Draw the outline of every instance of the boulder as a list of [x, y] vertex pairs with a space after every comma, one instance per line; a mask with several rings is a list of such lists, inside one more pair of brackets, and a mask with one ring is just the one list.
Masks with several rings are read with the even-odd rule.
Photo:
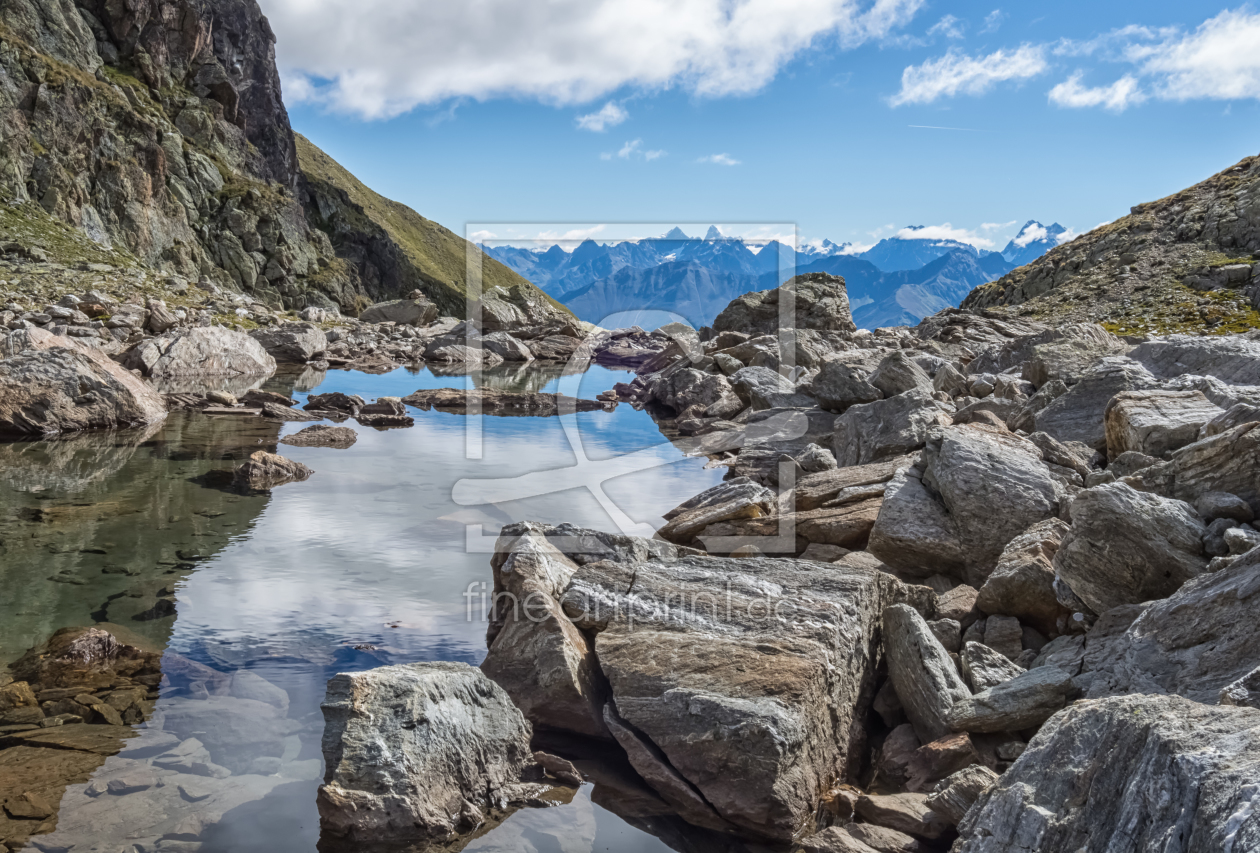
[[1254, 520], [1255, 514], [1250, 505], [1245, 501], [1237, 496], [1224, 492], [1206, 492], [1199, 496], [1194, 503], [1195, 508], [1202, 518], [1209, 522], [1219, 519], [1227, 519], [1243, 523], [1248, 523]]
[[1024, 853], [1031, 850], [1129, 852], [1160, 850], [1242, 852], [1260, 846], [1260, 811], [1255, 808], [1260, 767], [1260, 711], [1243, 708], [1213, 707], [1177, 697], [1137, 695], [1077, 703], [1049, 720], [1011, 768], [975, 802], [958, 827], [961, 839], [955, 849], [963, 853]]
[[[1105, 412], [1112, 398], [1123, 392], [1146, 390], [1158, 387], [1158, 380], [1142, 364], [1123, 356], [1107, 356], [1095, 363], [1070, 390], [1056, 398], [1033, 416], [1034, 427], [1031, 431], [1045, 432], [1060, 442], [1079, 441], [1098, 450], [1106, 449]], [[1013, 422], [1012, 427], [1023, 425]]]
[[1243, 403], [1237, 403], [1230, 406], [1210, 421], [1203, 425], [1199, 435], [1200, 439], [1220, 434], [1243, 424], [1260, 422], [1260, 406]]
[[[901, 586], [890, 576], [875, 570], [793, 560], [684, 557], [673, 562], [587, 563], [575, 573], [562, 600], [565, 612], [582, 630], [594, 633], [596, 657], [611, 689], [613, 711], [724, 820], [756, 836], [788, 842], [813, 822], [822, 794], [859, 769], [878, 652], [879, 614]], [[647, 778], [660, 773], [659, 761], [636, 769]]]
[[91, 429], [113, 429], [157, 423], [166, 418], [167, 410], [163, 398], [148, 385], [101, 353], [54, 345], [43, 349], [30, 349], [0, 361], [0, 433], [24, 435], [46, 435]]
[[735, 501], [764, 504], [767, 514], [772, 508], [776, 497], [771, 490], [748, 479], [742, 477], [725, 481], [700, 493], [664, 514], [663, 518], [668, 522], [691, 511]]
[[950, 417], [941, 404], [926, 391], [914, 390], [884, 400], [852, 406], [836, 420], [833, 444], [835, 457], [840, 467], [866, 464], [907, 454], [923, 447], [932, 428], [950, 424]]
[[[730, 377], [730, 385], [739, 398], [758, 411], [777, 408], [808, 408], [814, 405], [813, 399], [796, 391], [796, 387], [792, 381], [768, 367], [745, 367]], [[726, 381], [720, 376], [708, 374], [714, 380]]]
[[1036, 446], [1027, 440], [999, 429], [977, 425], [961, 425], [933, 432], [927, 444], [924, 480], [939, 494], [962, 544], [969, 584], [979, 588], [992, 573], [1007, 544], [1034, 524], [1056, 516], [1059, 510], [1056, 485]]
[[562, 394], [521, 392], [484, 388], [461, 389], [455, 388], [420, 389], [401, 399], [401, 403], [426, 411], [435, 410], [456, 414], [478, 413], [484, 415], [508, 417], [549, 417], [573, 413], [604, 410], [607, 406], [603, 402], [574, 398]]
[[1119, 481], [1084, 490], [1076, 497], [1071, 508], [1072, 525], [1053, 560], [1057, 582], [1066, 586], [1077, 599], [1097, 615], [1116, 607], [1166, 597], [1205, 570], [1208, 561], [1201, 551], [1206, 529], [1191, 506], [1182, 502], [1135, 490]]
[[855, 808], [856, 814], [870, 823], [928, 840], [940, 839], [949, 833], [949, 825], [926, 805], [927, 795], [914, 793], [884, 794], [866, 794], [859, 798]]
[[323, 705], [325, 777], [317, 798], [322, 833], [356, 845], [430, 838], [444, 839], [459, 830], [471, 831], [482, 824], [492, 810], [534, 797], [543, 786], [522, 782], [535, 765], [530, 746], [531, 727], [506, 693], [478, 670], [463, 663], [434, 662], [383, 667], [363, 672], [338, 674], [329, 681]]
[[979, 642], [965, 642], [960, 657], [960, 667], [973, 692], [981, 693], [1020, 676], [1025, 670], [1013, 662], [1006, 656]]
[[934, 390], [932, 378], [904, 351], [898, 350], [883, 359], [868, 379], [869, 383], [880, 391], [883, 397], [889, 398], [911, 390], [923, 390], [930, 393]]
[[519, 338], [541, 338], [556, 332], [577, 333], [578, 322], [569, 311], [548, 298], [543, 292], [525, 283], [507, 287], [491, 287], [483, 291], [481, 298], [473, 311], [473, 316], [480, 317], [485, 332], [506, 331]]
[[1225, 706], [1235, 706], [1255, 708], [1260, 709], [1260, 666], [1245, 676], [1221, 689], [1219, 697], [1219, 704]]
[[657, 531], [657, 536], [668, 541], [683, 545], [689, 544], [711, 524], [749, 518], [761, 518], [771, 514], [774, 503], [773, 494], [763, 487], [765, 494], [758, 494], [748, 491], [744, 494], [716, 504], [708, 503], [678, 514]]
[[281, 456], [260, 450], [253, 453], [246, 462], [235, 469], [234, 482], [237, 487], [260, 491], [269, 490], [289, 483], [305, 481], [313, 474], [313, 470], [304, 465]]
[[964, 768], [981, 762], [981, 757], [969, 734], [959, 733], [943, 737], [920, 747], [913, 753], [907, 767], [908, 780], [906, 786], [908, 791], [917, 793], [931, 790], [939, 781]]
[[309, 323], [287, 323], [266, 327], [251, 332], [249, 336], [260, 343], [267, 352], [278, 362], [304, 364], [319, 359], [325, 355], [328, 347], [328, 341], [324, 332], [318, 327]]
[[[1121, 635], [1108, 644], [1106, 654], [1092, 654], [1089, 659], [1094, 675], [1087, 694], [1092, 698], [1131, 693], [1174, 694], [1208, 704], [1216, 703], [1223, 689], [1250, 674], [1260, 660], [1260, 629], [1253, 615], [1260, 600], [1260, 551], [1254, 551], [1220, 571], [1193, 579], [1172, 595], [1145, 608]], [[1095, 632], [1087, 636], [1092, 644]]]
[[966, 814], [979, 798], [996, 784], [1000, 778], [998, 774], [986, 767], [973, 765], [951, 775], [937, 784], [932, 794], [926, 801], [926, 805], [935, 813], [955, 825], [961, 823]]
[[1127, 451], [1137, 451], [1156, 458], [1197, 441], [1202, 427], [1224, 412], [1198, 391], [1146, 391], [1121, 392], [1110, 401], [1105, 410], [1106, 451], [1112, 459]]
[[850, 834], [841, 827], [833, 826], [803, 839], [799, 843], [801, 853], [883, 853], [859, 840]]
[[911, 723], [922, 742], [927, 743], [952, 733], [948, 720], [954, 704], [970, 697], [970, 692], [959, 677], [952, 659], [932, 633], [922, 616], [908, 605], [900, 604], [885, 609], [882, 620], [884, 649], [887, 660], [889, 678]]
[[1260, 342], [1236, 335], [1207, 337], [1187, 335], [1175, 335], [1142, 343], [1129, 354], [1132, 359], [1141, 363], [1157, 378], [1170, 379], [1188, 374], [1214, 377], [1230, 384], [1242, 385], [1255, 384], [1260, 376]]
[[355, 444], [357, 440], [357, 434], [352, 428], [323, 425], [318, 425], [305, 428], [295, 434], [281, 438], [280, 443], [292, 446], [305, 447], [318, 447], [340, 449], [347, 449]]
[[528, 362], [534, 360], [534, 355], [526, 344], [505, 332], [492, 332], [481, 337], [481, 344], [483, 348], [499, 356], [506, 362]]
[[817, 400], [819, 406], [828, 411], [843, 413], [853, 405], [874, 402], [883, 398], [883, 392], [868, 381], [868, 371], [852, 364], [840, 354], [833, 354], [824, 357], [818, 371], [802, 390]]
[[912, 725], [907, 722], [895, 727], [884, 740], [874, 761], [877, 782], [902, 789], [907, 782], [909, 765], [915, 753], [920, 748], [921, 743]]
[[899, 471], [913, 464], [914, 456], [904, 456], [866, 465], [831, 469], [810, 474], [798, 478], [792, 492], [783, 496], [782, 505], [787, 510], [807, 511], [830, 505], [840, 505], [877, 496], [883, 496], [888, 484]]
[[979, 591], [975, 604], [986, 614], [1016, 617], [1035, 626], [1045, 634], [1056, 630], [1060, 617], [1067, 615], [1067, 610], [1058, 602], [1054, 589], [1054, 559], [1069, 528], [1065, 522], [1055, 518], [1037, 523], [1010, 541], [999, 558], [996, 566]]
[[824, 273], [810, 273], [794, 277], [777, 289], [743, 294], [731, 302], [714, 320], [712, 328], [719, 332], [732, 331], [745, 333], [753, 336], [776, 333], [782, 328], [808, 329], [848, 332], [857, 330], [852, 318], [844, 279]]
[[439, 312], [435, 304], [421, 297], [374, 304], [363, 311], [359, 317], [362, 322], [376, 324], [390, 322], [400, 325], [426, 326], [437, 320]]
[[868, 823], [851, 822], [845, 826], [843, 831], [850, 836], [868, 847], [881, 853], [930, 853], [931, 847], [910, 835], [897, 830]]
[[1076, 691], [1071, 674], [1052, 666], [1043, 666], [1022, 673], [1011, 679], [956, 702], [949, 713], [948, 724], [956, 731], [975, 733], [1016, 732], [1037, 727], [1066, 705], [1068, 700]]
[[1228, 492], [1247, 502], [1256, 516], [1260, 518], [1260, 478], [1255, 473], [1260, 470], [1260, 423], [1248, 423], [1199, 441], [1175, 452], [1167, 466], [1167, 495], [1192, 503], [1208, 492]]
[[602, 714], [607, 692], [589, 641], [565, 616], [557, 600], [579, 567], [537, 531], [527, 529], [522, 535], [503, 534], [495, 547], [493, 608], [488, 636], [489, 651], [480, 669], [505, 691], [535, 726], [597, 737], [609, 737]]
[[[773, 389], [785, 383], [789, 389], [785, 399], [792, 400], [791, 383], [766, 368], [748, 368], [737, 373], [730, 381], [724, 376], [690, 368], [684, 368], [671, 372], [651, 384], [652, 393], [658, 402], [680, 413], [694, 406], [701, 407], [704, 417], [730, 418], [746, 407], [737, 392], [745, 393], [751, 385], [755, 408], [772, 408], [778, 405], [779, 393]], [[750, 385], [732, 387], [732, 382], [739, 383], [741, 374]], [[746, 371], [758, 374], [755, 378]]]
[[871, 530], [867, 547], [870, 553], [889, 566], [913, 577], [926, 578], [939, 574], [952, 577], [963, 577], [966, 571], [967, 555], [953, 520], [942, 504], [933, 497], [924, 485], [922, 468], [910, 467], [897, 473], [887, 485], [879, 514]]
[[503, 363], [502, 357], [492, 351], [478, 347], [472, 347], [464, 344], [448, 343], [440, 346], [429, 345], [425, 352], [425, 358], [430, 361], [446, 364], [457, 364], [461, 366], [491, 368]]
[[276, 361], [258, 341], [243, 333], [216, 326], [185, 328], [172, 334], [143, 341], [125, 354], [123, 367], [140, 371], [145, 376], [155, 379], [170, 379], [212, 377], [267, 377], [276, 371]]

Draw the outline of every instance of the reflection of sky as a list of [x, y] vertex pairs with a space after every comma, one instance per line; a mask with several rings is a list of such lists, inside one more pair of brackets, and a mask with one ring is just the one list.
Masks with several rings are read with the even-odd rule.
[[[190, 647], [207, 638], [216, 643], [280, 641], [286, 634], [322, 638], [317, 643], [369, 642], [389, 648], [399, 661], [449, 656], [476, 662], [485, 654], [480, 583], [490, 581], [489, 553], [467, 553], [467, 524], [483, 524], [490, 535], [508, 521], [529, 519], [616, 530], [609, 516], [585, 487], [482, 506], [458, 506], [451, 497], [458, 480], [493, 479], [574, 466], [576, 458], [558, 418], [481, 417], [483, 459], [465, 458], [467, 416], [411, 410], [417, 424], [413, 428], [379, 431], [346, 422], [360, 437], [350, 450], [281, 446], [281, 452], [315, 470], [310, 480], [277, 488], [251, 530], [198, 570], [181, 589], [174, 647]], [[662, 513], [721, 479], [720, 470], [704, 470], [702, 459], [686, 459], [662, 438], [649, 416], [623, 405], [615, 411], [572, 415], [588, 456], [597, 460], [648, 448], [668, 463], [606, 482], [607, 494], [632, 521], [660, 526]], [[334, 371], [313, 393], [352, 392], [366, 397], [403, 396], [422, 387], [460, 387], [466, 379], [399, 372], [381, 376]], [[553, 380], [546, 388], [589, 398], [627, 376], [594, 367], [589, 374]], [[323, 672], [310, 671], [322, 693]], [[309, 424], [286, 424], [288, 434]], [[467, 621], [470, 602], [476, 619]], [[471, 584], [476, 598], [464, 597]]]

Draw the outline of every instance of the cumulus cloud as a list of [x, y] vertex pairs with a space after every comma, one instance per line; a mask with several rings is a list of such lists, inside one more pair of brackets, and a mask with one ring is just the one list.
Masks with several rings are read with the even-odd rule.
[[961, 228], [954, 228], [949, 222], [941, 225], [929, 226], [913, 226], [900, 229], [894, 236], [898, 239], [913, 240], [927, 240], [952, 241], [969, 244], [976, 248], [989, 249], [993, 248], [995, 244], [992, 240], [979, 235], [974, 231]]
[[1087, 87], [1082, 84], [1083, 74], [1078, 72], [1066, 81], [1053, 87], [1049, 94], [1050, 101], [1058, 106], [1073, 108], [1096, 107], [1100, 106], [1115, 112], [1120, 112], [1132, 105], [1141, 103], [1147, 99], [1137, 79], [1130, 75], [1126, 75], [1108, 86], [1096, 87]]
[[629, 116], [628, 112], [617, 103], [610, 101], [599, 111], [578, 117], [576, 121], [578, 128], [595, 132], [602, 132], [611, 127], [616, 126], [626, 121]]
[[1190, 34], [1153, 45], [1139, 45], [1129, 48], [1128, 56], [1141, 64], [1142, 73], [1156, 78], [1155, 90], [1157, 97], [1168, 100], [1211, 99], [1260, 99], [1260, 14], [1250, 14], [1241, 10], [1226, 11], [1207, 21]]
[[614, 156], [627, 160], [640, 157], [649, 162], [666, 156], [667, 152], [663, 150], [644, 150], [641, 138], [625, 142], [621, 149], [617, 151], [615, 155], [611, 152], [601, 153], [600, 158], [605, 161], [612, 160]]
[[516, 0], [481, 0], [475, 3], [438, 3], [421, 0], [261, 0], [278, 38], [278, 50], [287, 92], [301, 99], [365, 118], [385, 118], [452, 98], [525, 97], [559, 105], [584, 104], [626, 86], [655, 89], [677, 86], [702, 97], [745, 94], [761, 90], [795, 55], [826, 42], [846, 49], [885, 38], [914, 17], [926, 0], [635, 0], [552, 0], [546, 3], [521, 3]]
[[740, 165], [741, 161], [733, 158], [729, 155], [725, 153], [720, 153], [699, 158], [696, 162], [728, 166], [733, 166]]
[[1044, 46], [1024, 45], [1013, 51], [999, 50], [989, 55], [974, 58], [954, 49], [939, 58], [903, 70], [901, 91], [889, 100], [893, 107], [908, 104], [929, 104], [943, 97], [984, 94], [1001, 82], [1026, 80], [1041, 74], [1048, 69]]
[[1036, 224], [1031, 224], [1012, 240], [1016, 245], [1022, 248], [1027, 246], [1031, 243], [1045, 239], [1048, 233], [1047, 229], [1043, 226]]

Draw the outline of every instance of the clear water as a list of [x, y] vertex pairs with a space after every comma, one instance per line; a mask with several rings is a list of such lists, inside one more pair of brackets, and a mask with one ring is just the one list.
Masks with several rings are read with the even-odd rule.
[[[195, 715], [213, 706], [175, 687], [164, 692], [154, 717], [120, 755], [105, 761], [93, 776], [102, 782], [135, 768], [163, 730], [214, 742], [203, 730], [221, 726], [211, 758], [233, 770], [232, 793], [197, 802], [173, 793], [170, 784], [120, 796], [90, 796], [87, 784], [66, 787], [55, 833], [31, 839], [40, 850], [313, 851], [320, 840], [314, 793], [322, 777], [320, 704], [327, 679], [336, 672], [425, 659], [479, 663], [486, 652], [480, 593], [490, 581], [489, 552], [497, 529], [510, 521], [532, 519], [634, 533], [660, 526], [662, 513], [720, 480], [722, 472], [683, 456], [664, 440], [647, 414], [623, 407], [555, 418], [476, 417], [412, 410], [415, 427], [380, 431], [347, 422], [360, 436], [351, 450], [279, 446], [279, 453], [313, 467], [315, 476], [264, 495], [239, 495], [221, 487], [222, 475], [257, 448], [275, 450], [278, 438], [309, 426], [176, 413], [154, 430], [81, 436], [70, 440], [0, 445], [0, 664], [8, 664], [61, 627], [102, 623], [133, 642], [184, 656], [226, 673], [248, 669], [287, 692], [289, 708], [256, 720], [234, 705], [206, 720]], [[560, 808], [521, 811], [464, 847], [468, 850], [631, 851], [744, 849], [733, 842], [702, 838], [653, 806], [616, 756], [592, 753], [580, 764], [595, 778]], [[367, 397], [404, 396], [420, 388], [484, 386], [555, 391], [590, 399], [627, 375], [598, 368], [570, 377], [534, 367], [470, 378], [403, 369], [381, 376], [344, 372], [272, 379], [266, 387], [304, 399], [311, 392], [341, 391]], [[175, 589], [177, 614], [145, 618], [169, 585]], [[205, 825], [181, 836], [170, 824], [188, 815], [203, 815]], [[259, 755], [272, 757], [267, 768], [251, 764]]]

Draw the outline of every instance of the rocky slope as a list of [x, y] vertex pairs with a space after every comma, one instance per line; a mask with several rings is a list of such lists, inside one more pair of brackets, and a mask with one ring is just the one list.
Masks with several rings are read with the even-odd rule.
[[966, 309], [998, 308], [1009, 314], [1049, 322], [1098, 322], [1117, 334], [1224, 333], [1260, 328], [1260, 272], [1253, 254], [1260, 250], [1260, 157], [1251, 157], [1197, 185], [1161, 200], [1133, 207], [1131, 214], [1054, 249], [1037, 260], [992, 283], [978, 287], [962, 304]]
[[[191, 281], [205, 280], [276, 309], [314, 306], [354, 314], [367, 304], [421, 289], [451, 314], [463, 307], [465, 242], [403, 207], [375, 196], [304, 142], [304, 163], [284, 106], [275, 61], [275, 37], [255, 0], [140, 0], [123, 4], [98, 0], [15, 0], [0, 6], [0, 201], [0, 248], [15, 259], [73, 270], [96, 263], [94, 273], [130, 290], [132, 277], [145, 273]], [[526, 282], [493, 262], [486, 265], [486, 284], [534, 290]]]

